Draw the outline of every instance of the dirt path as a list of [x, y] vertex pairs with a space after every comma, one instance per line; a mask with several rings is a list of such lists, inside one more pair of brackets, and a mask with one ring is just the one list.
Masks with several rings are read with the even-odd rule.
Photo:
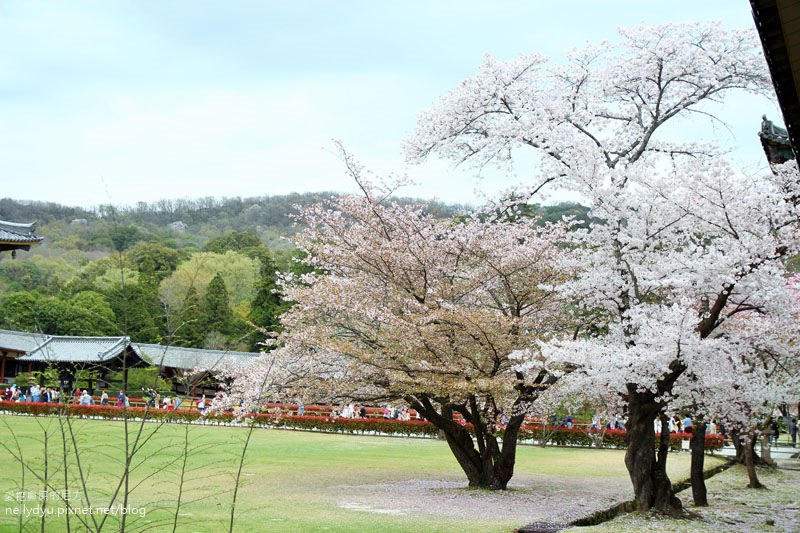
[[631, 497], [630, 483], [626, 479], [604, 480], [600, 488], [597, 478], [592, 480], [538, 475], [519, 476], [514, 478], [506, 491], [489, 491], [464, 488], [464, 482], [419, 480], [363, 485], [337, 485], [330, 488], [340, 494], [335, 505], [342, 508], [365, 512], [396, 515], [427, 515], [482, 519], [502, 517], [513, 523], [522, 524], [539, 521], [565, 523], [604, 508]]

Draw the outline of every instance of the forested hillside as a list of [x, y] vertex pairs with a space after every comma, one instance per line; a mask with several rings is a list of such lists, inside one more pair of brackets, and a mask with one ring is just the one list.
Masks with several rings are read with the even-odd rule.
[[[38, 221], [37, 232], [45, 240], [28, 252], [0, 254], [0, 328], [69, 335], [128, 335], [135, 341], [222, 349], [257, 350], [266, 333], [278, 329], [277, 318], [286, 307], [276, 289], [276, 272], [298, 268], [291, 258], [297, 253], [288, 238], [296, 231], [292, 216], [298, 206], [307, 206], [335, 193], [308, 193], [272, 197], [164, 200], [121, 207], [105, 205], [90, 209], [63, 206], [53, 203], [0, 200], [0, 219], [19, 222]], [[555, 220], [566, 214], [585, 221], [587, 208], [572, 203], [546, 207], [534, 206], [523, 216], [538, 215], [543, 220]], [[424, 202], [425, 208], [440, 217], [454, 217], [466, 210], [465, 206]], [[402, 203], [415, 203], [419, 200], [401, 199]]]

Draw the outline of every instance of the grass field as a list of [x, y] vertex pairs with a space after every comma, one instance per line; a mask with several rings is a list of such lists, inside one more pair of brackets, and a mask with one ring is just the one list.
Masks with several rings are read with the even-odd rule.
[[[519, 447], [516, 474], [509, 491], [498, 493], [466, 489], [466, 481], [445, 443], [433, 440], [341, 435], [255, 429], [243, 467], [236, 510], [235, 531], [509, 531], [530, 521], [582, 514], [631, 496], [621, 450]], [[177, 531], [198, 532], [227, 531], [236, 471], [247, 430], [243, 428], [148, 424], [144, 424], [140, 442], [146, 441], [132, 460], [129, 506], [146, 514], [129, 515], [126, 531], [172, 531], [184, 457], [184, 442], [188, 442], [181, 509], [178, 514]], [[0, 441], [15, 452], [20, 446], [26, 469], [5, 450], [0, 453], [0, 491], [3, 495], [0, 531], [41, 531], [41, 516], [21, 517], [14, 512], [34, 512], [42, 506], [46, 454], [49, 486], [63, 490], [65, 485], [62, 425], [58, 419], [0, 416]], [[72, 428], [79, 453], [69, 452], [66, 467], [71, 505], [79, 509], [108, 506], [123, 469], [125, 431], [122, 423], [97, 420], [72, 420]], [[670, 475], [674, 481], [688, 476], [688, 454], [672, 454]], [[45, 531], [66, 531], [66, 518], [47, 514]], [[108, 515], [105, 531], [119, 530], [119, 516]], [[86, 530], [74, 516], [69, 520], [73, 531]], [[55, 514], [64, 502], [45, 500]], [[131, 423], [128, 437], [133, 440], [140, 425]], [[85, 474], [83, 483], [78, 473], [78, 459]]]

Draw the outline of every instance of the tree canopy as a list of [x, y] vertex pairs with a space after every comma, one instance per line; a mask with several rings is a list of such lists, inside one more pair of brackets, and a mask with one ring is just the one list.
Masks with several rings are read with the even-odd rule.
[[[527, 404], [534, 402], [560, 374], [542, 364], [525, 372], [515, 370], [513, 353], [551, 336], [560, 329], [563, 306], [548, 287], [560, 281], [565, 273], [556, 267], [559, 241], [565, 239], [565, 224], [538, 226], [530, 218], [512, 222], [472, 219], [459, 222], [433, 217], [418, 206], [401, 205], [388, 199], [386, 192], [363, 181], [359, 165], [344, 153], [345, 162], [364, 192], [363, 197], [342, 197], [305, 209], [300, 216], [305, 228], [297, 237], [298, 246], [307, 253], [305, 262], [314, 272], [285, 279], [284, 290], [294, 304], [283, 318], [285, 348], [265, 358], [279, 357], [280, 370], [295, 377], [294, 394], [328, 395], [328, 400], [347, 398], [373, 401], [404, 401], [441, 429], [471, 485], [504, 490], [513, 473], [516, 435], [525, 416]], [[246, 369], [235, 390], [257, 390], [266, 362], [259, 369]], [[474, 426], [476, 444], [457, 416]], [[233, 402], [241, 401], [233, 389]]]
[[585, 391], [598, 386], [620, 394], [626, 401], [630, 439], [626, 459], [640, 510], [674, 511], [681, 503], [674, 497], [665, 468], [667, 439], [655, 444], [653, 421], [675, 406], [675, 398], [703, 386], [692, 376], [722, 375], [731, 386], [743, 386], [738, 369], [760, 352], [751, 334], [767, 323], [748, 319], [749, 338], [734, 324], [747, 315], [766, 314], [785, 324], [791, 307], [787, 294], [783, 260], [797, 252], [797, 177], [795, 168], [757, 179], [734, 172], [712, 146], [670, 139], [664, 126], [677, 117], [706, 113], [700, 104], [720, 100], [734, 90], [772, 93], [767, 70], [754, 31], [727, 31], [716, 24], [673, 24], [620, 30], [620, 40], [574, 51], [563, 65], [550, 66], [544, 57], [534, 54], [506, 62], [487, 57], [476, 76], [467, 79], [420, 117], [417, 130], [405, 146], [409, 160], [419, 162], [433, 154], [482, 167], [491, 163], [512, 166], [516, 150], [533, 150], [538, 157], [537, 180], [521, 187], [500, 203], [506, 208], [532, 197], [549, 183], [579, 194], [590, 202], [588, 229], [571, 233], [569, 254], [579, 275], [557, 286], [558, 293], [605, 318], [604, 327], [587, 336], [551, 340], [542, 349], [549, 358], [577, 365], [571, 379], [583, 379]]

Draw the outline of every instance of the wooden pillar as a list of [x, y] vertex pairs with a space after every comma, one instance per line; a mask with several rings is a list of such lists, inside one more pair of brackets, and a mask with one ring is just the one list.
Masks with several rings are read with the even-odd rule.
[[7, 356], [7, 352], [3, 352], [2, 355], [2, 361], [0, 364], [0, 383], [5, 383], [5, 369]]

